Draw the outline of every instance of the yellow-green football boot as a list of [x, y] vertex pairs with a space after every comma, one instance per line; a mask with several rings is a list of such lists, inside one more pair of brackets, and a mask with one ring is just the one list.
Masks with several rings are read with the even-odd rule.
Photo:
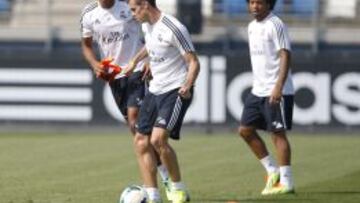
[[276, 172], [274, 173], [272, 173], [267, 176], [266, 180], [266, 184], [264, 189], [262, 190], [261, 195], [268, 195], [270, 194], [270, 190], [278, 184], [280, 180], [280, 174]]

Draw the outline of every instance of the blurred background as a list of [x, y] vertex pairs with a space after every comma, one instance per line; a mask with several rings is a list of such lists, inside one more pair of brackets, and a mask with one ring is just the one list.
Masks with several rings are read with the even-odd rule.
[[[90, 69], [82, 57], [80, 46], [80, 15], [83, 8], [91, 0], [0, 0], [0, 128], [28, 126], [36, 128], [42, 127], [60, 129], [70, 126], [82, 127], [97, 126], [114, 127], [123, 121], [113, 102], [109, 89], [105, 83], [94, 78]], [[288, 26], [292, 41], [293, 55], [292, 71], [296, 88], [294, 118], [294, 129], [312, 131], [335, 131], [359, 132], [360, 125], [360, 0], [278, 0], [274, 12], [280, 16]], [[251, 69], [247, 44], [247, 24], [253, 19], [248, 15], [246, 0], [157, 0], [158, 7], [163, 11], [178, 17], [190, 30], [194, 44], [200, 56], [202, 70], [196, 86], [197, 90], [194, 101], [186, 117], [187, 126], [200, 127], [208, 132], [218, 129], [235, 129], [241, 116], [244, 97], [251, 87]]]

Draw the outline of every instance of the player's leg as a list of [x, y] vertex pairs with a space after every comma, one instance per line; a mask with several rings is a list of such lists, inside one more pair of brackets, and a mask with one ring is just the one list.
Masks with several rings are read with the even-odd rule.
[[136, 131], [135, 126], [137, 120], [139, 109], [138, 107], [128, 107], [127, 109], [127, 113], [128, 117], [127, 124], [131, 133], [133, 134], [131, 135], [135, 135]]
[[171, 183], [168, 171], [164, 164], [162, 164], [160, 157], [160, 156], [156, 151], [154, 148], [156, 158], [157, 168], [158, 173], [159, 173], [162, 185], [166, 191], [170, 189], [170, 183]]
[[258, 159], [260, 160], [269, 155], [268, 151], [264, 142], [261, 138], [256, 131], [255, 127], [251, 126], [248, 126], [240, 125], [239, 130], [239, 134], [248, 145]]
[[274, 143], [277, 154], [277, 158], [280, 170], [280, 184], [278, 185], [269, 192], [272, 194], [278, 194], [293, 193], [294, 191], [294, 186], [292, 173], [291, 166], [291, 149], [290, 144], [287, 138], [285, 131], [281, 131], [277, 132], [274, 132], [272, 136], [273, 143]]
[[176, 154], [175, 152], [168, 142], [168, 132], [166, 129], [158, 127], [154, 127], [153, 130], [151, 137], [151, 143], [160, 156], [161, 161], [165, 166], [168, 170], [172, 182], [177, 182], [181, 181], [181, 177], [178, 163]]
[[240, 126], [239, 131], [239, 133], [259, 160], [265, 169], [267, 173], [266, 179], [266, 183], [264, 189], [262, 190], [262, 194], [265, 195], [269, 189], [270, 189], [276, 185], [279, 181], [279, 170], [277, 165], [275, 161], [269, 154], [265, 144], [256, 131], [253, 127]]
[[272, 133], [272, 140], [274, 144], [276, 150], [278, 163], [280, 167], [280, 184], [270, 190], [268, 194], [283, 194], [290, 193], [294, 192], [294, 187], [292, 174], [291, 167], [291, 148], [286, 134], [286, 130], [291, 130], [292, 119], [293, 101], [293, 96], [284, 96], [280, 103], [276, 105], [270, 106], [267, 108], [269, 112], [267, 115], [269, 115], [268, 120], [269, 125], [268, 128]]
[[175, 152], [168, 142], [169, 137], [176, 139], [180, 139], [180, 132], [181, 126], [187, 110], [190, 105], [192, 98], [186, 99], [180, 97], [177, 89], [169, 92], [162, 95], [157, 96], [158, 115], [154, 127], [155, 125], [151, 138], [151, 142], [157, 151], [160, 155], [161, 160], [168, 170], [171, 178], [171, 189], [170, 193], [167, 193], [168, 199], [176, 203], [181, 203], [189, 200], [188, 194], [187, 194], [185, 186], [181, 180], [181, 176], [180, 169], [177, 157]]
[[184, 184], [181, 179], [181, 174], [179, 165], [176, 153], [173, 149], [168, 142], [169, 133], [165, 128], [155, 127], [151, 136], [151, 142], [154, 147], [159, 154], [162, 162], [167, 169], [169, 173], [171, 180], [171, 184], [170, 188], [166, 192], [167, 198], [174, 203], [181, 203], [189, 201], [188, 195]]
[[280, 131], [276, 132], [273, 132], [272, 135], [272, 140], [274, 144], [277, 154], [278, 165], [279, 164], [281, 168], [281, 166], [286, 166], [291, 164], [291, 149], [290, 144], [287, 138], [286, 133], [285, 131]]
[[150, 135], [145, 135], [137, 132], [134, 138], [134, 142], [135, 150], [138, 162], [141, 175], [145, 189], [149, 195], [149, 199], [154, 202], [161, 202], [161, 199], [157, 184], [157, 180], [156, 175], [157, 174], [156, 163], [155, 153], [152, 146], [149, 141]]
[[[182, 121], [187, 109], [191, 102], [192, 98], [186, 100], [180, 97], [177, 89], [171, 91], [155, 97], [158, 112], [151, 137], [151, 142], [155, 149], [159, 154], [162, 162], [168, 170], [171, 179], [173, 183], [181, 181], [181, 177], [177, 157], [175, 152], [168, 142], [169, 137], [175, 127], [182, 124]], [[180, 139], [178, 137], [174, 139]]]
[[268, 151], [264, 142], [261, 138], [256, 131], [256, 128], [265, 129], [265, 122], [263, 114], [261, 109], [264, 102], [264, 99], [251, 94], [249, 94], [245, 101], [245, 104], [241, 120], [241, 124], [239, 128], [239, 133], [240, 135], [248, 145], [255, 155], [259, 160], [265, 169], [267, 173], [267, 178], [265, 187], [262, 192], [263, 195], [268, 190], [278, 183], [279, 177], [278, 167], [274, 159], [269, 155]]
[[137, 132], [134, 138], [134, 144], [137, 158], [139, 165], [140, 171], [144, 182], [145, 188], [152, 202], [161, 202], [161, 197], [157, 185], [156, 173], [157, 175], [157, 163], [156, 154], [153, 147], [150, 142], [150, 138], [154, 121], [156, 117], [156, 107], [153, 101], [153, 94], [149, 94], [144, 97], [143, 104], [140, 108], [137, 122], [136, 126], [137, 126], [136, 130]]
[[[132, 133], [135, 134], [135, 124], [137, 120], [139, 108], [143, 102], [144, 96], [146, 91], [146, 87], [145, 83], [142, 79], [142, 72], [138, 71], [140, 72], [134, 72], [128, 79], [127, 89], [126, 93], [127, 101], [127, 109], [128, 121], [128, 125]], [[166, 167], [162, 165], [158, 154], [156, 153], [155, 155], [157, 159], [157, 168], [160, 175], [161, 180], [164, 186], [167, 187], [169, 179], [169, 176]]]
[[139, 161], [138, 162], [140, 167], [140, 171], [144, 182], [145, 187], [157, 187], [156, 180], [156, 164], [154, 160], [155, 158], [154, 152], [149, 140], [150, 136], [139, 133], [136, 133], [134, 140], [135, 151]]

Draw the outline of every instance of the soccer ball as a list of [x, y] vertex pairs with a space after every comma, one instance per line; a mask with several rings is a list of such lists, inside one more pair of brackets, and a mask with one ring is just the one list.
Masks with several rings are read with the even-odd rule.
[[119, 203], [147, 203], [148, 201], [148, 197], [147, 193], [143, 187], [136, 185], [132, 185], [127, 187], [123, 190], [123, 191], [120, 197]]

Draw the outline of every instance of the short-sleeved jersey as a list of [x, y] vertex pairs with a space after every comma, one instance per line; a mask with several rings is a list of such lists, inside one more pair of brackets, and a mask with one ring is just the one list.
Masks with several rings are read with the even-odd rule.
[[190, 38], [190, 35], [185, 26], [182, 24], [175, 18], [169, 15], [162, 13], [160, 18], [155, 24], [144, 23], [142, 26], [145, 37], [145, 46], [149, 55], [151, 71], [153, 78], [150, 82], [149, 91], [156, 95], [162, 94], [182, 86], [185, 82], [188, 70], [188, 66], [183, 57], [184, 54], [190, 52], [196, 52]]
[[[115, 63], [123, 67], [126, 66], [131, 59], [144, 45], [141, 30], [141, 25], [133, 19], [129, 6], [124, 2], [119, 0], [115, 0], [115, 3], [112, 8], [108, 9], [102, 8], [97, 1], [89, 4], [84, 8], [81, 19], [81, 33], [83, 38], [87, 38], [92, 37], [97, 42], [101, 58], [112, 57]], [[134, 72], [143, 70], [143, 63], [139, 63]], [[119, 74], [115, 78], [123, 77], [124, 75]]]
[[[249, 46], [252, 66], [253, 74], [253, 84], [252, 93], [257, 96], [262, 97], [270, 96], [273, 89], [279, 77], [280, 65], [280, 58], [279, 53], [282, 48], [291, 52], [290, 41], [286, 26], [284, 24], [277, 16], [271, 13], [262, 21], [253, 20], [248, 26]], [[294, 90], [291, 74], [290, 70], [283, 88], [283, 95], [294, 95]]]

